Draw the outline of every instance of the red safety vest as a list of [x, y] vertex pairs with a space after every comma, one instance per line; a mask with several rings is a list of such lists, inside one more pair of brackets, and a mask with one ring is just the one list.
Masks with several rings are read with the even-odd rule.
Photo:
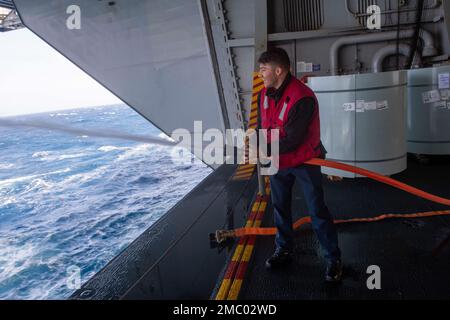
[[320, 125], [319, 113], [317, 99], [315, 95], [311, 89], [294, 77], [290, 81], [277, 105], [275, 105], [275, 100], [270, 98], [266, 94], [268, 89], [264, 88], [261, 92], [260, 101], [260, 107], [261, 123], [262, 129], [268, 129], [266, 140], [274, 144], [274, 140], [271, 136], [270, 129], [279, 129], [280, 138], [287, 136], [284, 127], [287, 122], [290, 109], [300, 100], [306, 97], [310, 97], [314, 98], [316, 107], [313, 114], [305, 140], [297, 149], [292, 152], [280, 155], [278, 164], [279, 170], [296, 167], [307, 161], [321, 156]]

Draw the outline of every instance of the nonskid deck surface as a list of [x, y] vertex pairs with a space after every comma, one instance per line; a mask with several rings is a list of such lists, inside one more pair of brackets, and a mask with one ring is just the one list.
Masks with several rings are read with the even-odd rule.
[[[324, 282], [324, 264], [317, 238], [309, 225], [297, 232], [294, 263], [282, 270], [268, 272], [264, 267], [264, 262], [274, 251], [274, 237], [259, 237], [238, 299], [450, 299], [450, 244], [448, 240], [450, 235], [450, 216], [413, 219], [397, 219], [371, 223], [338, 224], [339, 239], [344, 261], [344, 278], [340, 285], [329, 285]], [[324, 177], [326, 203], [336, 219], [347, 219], [357, 217], [372, 217], [387, 213], [413, 213], [440, 210], [449, 210], [449, 208], [416, 197], [388, 186], [366, 179], [345, 179], [339, 182], [330, 182]], [[406, 171], [392, 177], [439, 196], [450, 198], [450, 161], [448, 157], [432, 158], [434, 164], [422, 165], [410, 160]], [[295, 218], [305, 215], [307, 211], [302, 193], [297, 184], [294, 191], [293, 210]], [[368, 290], [367, 280], [374, 273], [368, 274], [368, 267], [374, 265], [380, 268], [380, 276], [381, 290]], [[270, 206], [265, 216], [264, 226], [272, 226], [273, 212]]]

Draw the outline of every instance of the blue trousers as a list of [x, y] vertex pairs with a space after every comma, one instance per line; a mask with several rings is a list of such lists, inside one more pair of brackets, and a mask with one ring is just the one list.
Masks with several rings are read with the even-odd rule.
[[324, 201], [324, 194], [322, 184], [322, 176], [320, 167], [305, 164], [298, 167], [280, 170], [277, 174], [270, 177], [272, 203], [274, 208], [274, 221], [278, 231], [275, 239], [276, 249], [284, 249], [292, 251], [294, 244], [294, 238], [292, 212], [292, 191], [294, 183], [296, 179], [300, 182], [306, 202], [308, 210], [308, 214], [311, 216], [312, 226], [325, 253], [325, 258], [329, 261], [335, 261], [341, 257], [341, 253], [338, 244], [337, 234], [333, 219]]

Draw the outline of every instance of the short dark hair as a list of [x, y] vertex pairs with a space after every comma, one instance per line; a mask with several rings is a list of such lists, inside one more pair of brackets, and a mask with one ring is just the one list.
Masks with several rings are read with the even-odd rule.
[[290, 70], [291, 65], [289, 56], [285, 50], [281, 48], [274, 47], [272, 48], [271, 48], [267, 51], [261, 54], [261, 55], [258, 60], [258, 63], [262, 64], [266, 64], [271, 63], [281, 67], [286, 70]]

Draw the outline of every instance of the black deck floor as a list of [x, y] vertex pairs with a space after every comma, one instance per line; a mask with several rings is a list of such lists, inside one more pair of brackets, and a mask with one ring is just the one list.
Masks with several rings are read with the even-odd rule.
[[[268, 272], [264, 268], [264, 260], [272, 254], [274, 248], [273, 237], [258, 237], [255, 249], [239, 298], [244, 299], [415, 299], [450, 299], [450, 244], [448, 240], [450, 233], [450, 216], [413, 219], [398, 219], [372, 223], [357, 223], [338, 225], [339, 240], [344, 262], [344, 279], [340, 285], [328, 285], [323, 280], [324, 268], [322, 256], [317, 239], [310, 226], [306, 226], [296, 234], [295, 258], [293, 263], [284, 270]], [[324, 183], [326, 202], [335, 219], [344, 219], [358, 217], [371, 217], [386, 213], [413, 213], [440, 210], [449, 210], [450, 208], [415, 197], [404, 192], [368, 179], [345, 179], [340, 182], [329, 182], [324, 176]], [[432, 158], [433, 164], [422, 165], [410, 160], [406, 171], [392, 177], [439, 196], [450, 198], [450, 162], [448, 158]], [[369, 276], [366, 269], [371, 265], [378, 265], [381, 270], [381, 290], [369, 290], [366, 283]], [[293, 206], [296, 218], [306, 215], [306, 210], [303, 195], [296, 184]], [[268, 207], [263, 226], [272, 226], [272, 208]]]

